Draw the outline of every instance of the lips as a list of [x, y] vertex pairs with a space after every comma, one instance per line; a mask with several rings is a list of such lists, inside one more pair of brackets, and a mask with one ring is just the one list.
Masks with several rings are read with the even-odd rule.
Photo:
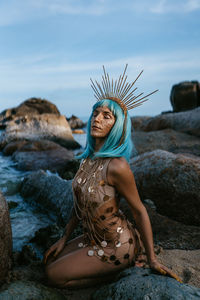
[[93, 124], [92, 129], [102, 129], [100, 127], [94, 125]]

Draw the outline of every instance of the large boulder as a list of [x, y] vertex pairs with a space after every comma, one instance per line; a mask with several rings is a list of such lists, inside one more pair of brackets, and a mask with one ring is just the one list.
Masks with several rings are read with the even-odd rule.
[[21, 103], [19, 106], [5, 110], [0, 113], [0, 127], [6, 127], [9, 122], [17, 117], [22, 116], [36, 114], [41, 114], [45, 113], [52, 114], [60, 115], [60, 113], [56, 106], [54, 104], [47, 100], [39, 98], [33, 98], [35, 97], [28, 99]]
[[151, 300], [149, 299], [158, 300], [196, 300], [200, 298], [200, 289], [195, 287], [180, 283], [174, 279], [167, 277], [159, 275], [155, 275], [150, 269], [145, 269], [134, 267], [135, 268], [130, 268], [120, 273], [118, 277], [116, 282], [105, 285], [93, 293], [91, 300], [122, 300], [120, 299], [127, 300]]
[[176, 112], [184, 111], [196, 108], [196, 107], [200, 106], [200, 84], [196, 81], [188, 82], [190, 81], [186, 81], [180, 83], [173, 86], [170, 95], [170, 101], [173, 108], [173, 111]]
[[200, 274], [199, 270], [200, 254], [200, 249], [196, 250], [188, 251], [190, 250], [181, 250], [177, 249], [171, 250], [165, 250], [161, 249], [160, 253], [158, 255], [158, 261], [170, 268], [172, 268], [179, 277], [182, 278], [183, 282], [186, 283], [193, 285], [199, 288], [200, 288]]
[[63, 147], [58, 144], [51, 141], [45, 140], [41, 140], [39, 141], [18, 141], [9, 143], [3, 150], [4, 154], [12, 154], [12, 159], [16, 162], [15, 166], [21, 170], [36, 170], [40, 169], [47, 170], [47, 169], [53, 172], [57, 172], [61, 175], [65, 173], [68, 162], [73, 159], [73, 152]]
[[165, 130], [160, 130], [148, 132], [140, 131], [134, 131], [132, 134], [132, 138], [138, 154], [140, 154], [158, 149], [165, 150], [174, 153], [181, 153], [200, 156], [200, 138], [184, 133], [179, 132], [172, 129], [163, 129]]
[[57, 215], [57, 219], [60, 224], [65, 224], [69, 221], [70, 215], [73, 205], [72, 185], [72, 181], [63, 180], [59, 176], [40, 170], [27, 175], [26, 175], [23, 180], [20, 193], [25, 199], [27, 201], [32, 204], [36, 203], [50, 212], [53, 212]]
[[135, 117], [131, 117], [132, 129], [133, 130], [143, 130], [143, 129], [145, 125], [152, 117], [150, 116], [133, 116]]
[[200, 208], [200, 158], [193, 158], [179, 154], [176, 155], [166, 151], [160, 150], [156, 150], [154, 151], [145, 153], [136, 157], [131, 159], [131, 167], [136, 180], [137, 186], [141, 199], [152, 199], [156, 206], [159, 213], [186, 224], [199, 226], [200, 224], [199, 214]]
[[197, 108], [189, 111], [173, 113], [163, 114], [158, 115], [146, 121], [142, 127], [142, 130], [146, 131], [150, 131], [161, 130], [169, 128], [182, 132], [183, 132], [194, 135], [200, 137], [200, 107]]
[[[149, 206], [150, 199], [145, 199], [144, 202], [150, 219], [153, 232], [154, 240], [155, 244], [160, 246], [165, 249], [176, 249], [189, 250], [200, 249], [200, 230], [198, 226], [194, 226], [186, 225], [182, 223], [175, 221], [165, 216], [161, 215]], [[129, 206], [126, 200], [122, 199], [120, 201], [120, 208], [132, 223], [134, 224], [133, 216]]]
[[48, 114], [39, 114], [37, 115], [26, 115], [22, 117], [17, 117], [13, 120], [9, 122], [8, 126], [6, 128], [5, 132], [3, 132], [0, 138], [0, 149], [4, 148], [7, 144], [13, 141], [20, 140], [41, 140], [45, 139], [53, 141], [59, 144], [64, 147], [69, 148], [79, 148], [80, 146], [74, 139], [72, 135], [71, 129], [64, 115]]
[[0, 282], [2, 282], [5, 278], [11, 266], [12, 244], [12, 234], [10, 220], [9, 212], [7, 203], [3, 195], [0, 190]]

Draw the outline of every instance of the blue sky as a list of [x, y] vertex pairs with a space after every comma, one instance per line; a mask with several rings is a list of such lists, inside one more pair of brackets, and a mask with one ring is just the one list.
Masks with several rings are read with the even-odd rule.
[[136, 84], [138, 91], [148, 93], [158, 88], [159, 92], [151, 97], [145, 104], [131, 111], [131, 115], [156, 115], [162, 111], [171, 110], [169, 96], [172, 85], [185, 80], [200, 80], [200, 0], [126, 0], [122, 1], [112, 0], [0, 0], [0, 111], [17, 105], [26, 99], [34, 96], [48, 99], [56, 104], [61, 113], [69, 116], [73, 113], [79, 116], [88, 116], [95, 101], [90, 84], [90, 77], [99, 80], [102, 74], [102, 65], [104, 64], [111, 77], [116, 78], [121, 74], [126, 63], [128, 63], [127, 75], [130, 81], [134, 80], [138, 73], [144, 68], [144, 72]]

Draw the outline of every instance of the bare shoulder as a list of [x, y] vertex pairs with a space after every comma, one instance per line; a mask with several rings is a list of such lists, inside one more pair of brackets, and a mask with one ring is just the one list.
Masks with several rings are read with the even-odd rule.
[[119, 179], [125, 176], [129, 173], [130, 169], [130, 167], [128, 163], [125, 158], [121, 157], [116, 157], [118, 158], [114, 158], [110, 161], [107, 172], [108, 182], [109, 180], [110, 184], [114, 185], [115, 182], [118, 177]]
[[124, 157], [115, 157], [117, 158], [113, 158], [110, 162], [109, 166], [109, 170], [112, 174], [113, 172], [115, 173], [122, 172], [120, 171], [126, 170], [130, 168], [128, 163]]

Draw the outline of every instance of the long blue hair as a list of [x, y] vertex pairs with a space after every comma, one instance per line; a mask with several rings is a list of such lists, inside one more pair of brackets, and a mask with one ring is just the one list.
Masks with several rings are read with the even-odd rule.
[[[129, 162], [132, 151], [134, 146], [132, 141], [131, 134], [131, 120], [129, 115], [127, 111], [127, 116], [125, 119], [125, 114], [121, 108], [116, 102], [109, 99], [105, 99], [95, 103], [92, 109], [92, 112], [88, 121], [87, 126], [87, 142], [86, 147], [84, 151], [81, 155], [75, 157], [78, 159], [87, 158], [88, 156], [92, 158], [101, 157], [123, 157]], [[98, 107], [102, 107], [103, 106], [107, 106], [115, 117], [115, 122], [103, 145], [96, 153], [94, 149], [95, 145], [95, 139], [91, 136], [90, 131], [91, 125], [91, 121], [94, 110]], [[125, 129], [123, 141], [120, 145], [120, 142], [123, 132], [123, 128], [125, 124]], [[123, 123], [126, 122], [126, 124]]]

